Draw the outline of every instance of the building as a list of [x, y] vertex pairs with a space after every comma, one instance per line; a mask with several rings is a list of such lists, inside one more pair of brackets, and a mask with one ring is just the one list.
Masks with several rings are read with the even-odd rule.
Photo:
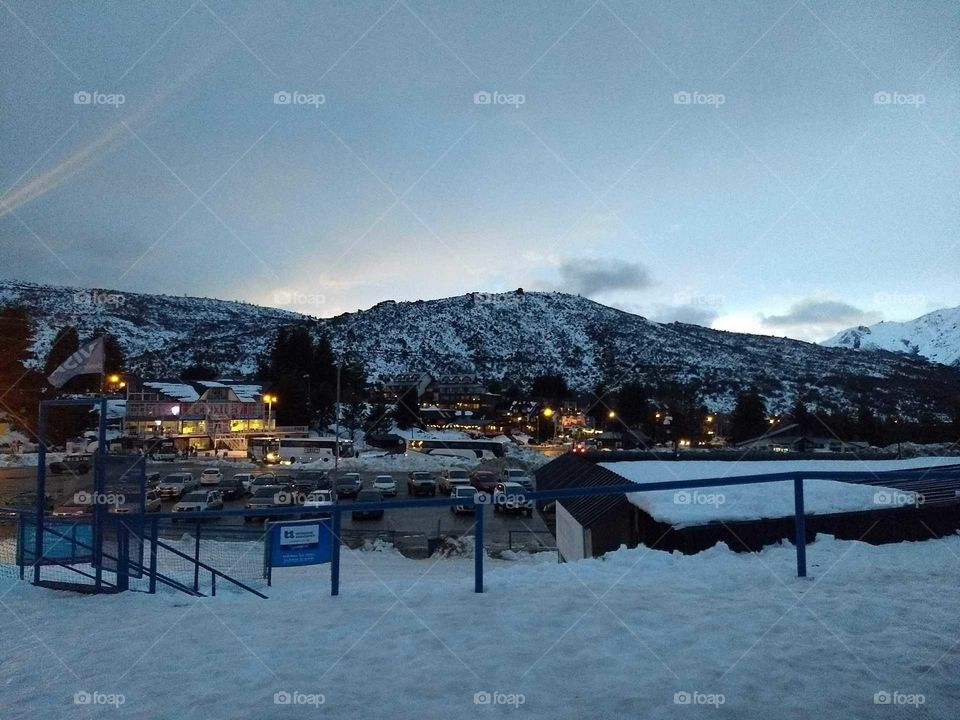
[[246, 450], [247, 438], [276, 430], [271, 404], [266, 402], [262, 386], [244, 381], [220, 380], [204, 381], [154, 380], [141, 382], [137, 388], [128, 387], [123, 432], [126, 437], [143, 438], [165, 437], [173, 440], [173, 445], [179, 450], [190, 448], [201, 450], [223, 449], [228, 450]]
[[831, 436], [800, 432], [799, 424], [793, 423], [770, 431], [759, 437], [739, 443], [735, 447], [745, 450], [758, 450], [778, 452], [853, 452], [867, 449], [870, 445], [865, 442], [853, 442], [843, 441]]

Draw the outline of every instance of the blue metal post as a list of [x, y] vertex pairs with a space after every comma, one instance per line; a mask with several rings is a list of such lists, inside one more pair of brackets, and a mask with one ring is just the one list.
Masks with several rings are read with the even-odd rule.
[[48, 421], [48, 409], [45, 403], [41, 401], [39, 410], [38, 433], [39, 437], [35, 517], [34, 566], [34, 573], [33, 584], [39, 584], [41, 579], [41, 561], [44, 551], [44, 518], [46, 510], [46, 496], [45, 489], [47, 464], [46, 459], [46, 448]]
[[483, 593], [483, 566], [484, 544], [484, 505], [478, 503], [474, 505], [475, 523], [475, 539], [474, 546], [475, 568], [475, 593]]
[[93, 560], [95, 567], [95, 588], [99, 593], [102, 589], [104, 512], [106, 508], [102, 502], [106, 494], [106, 427], [107, 419], [106, 414], [107, 404], [105, 396], [101, 396], [99, 406], [98, 443], [97, 450], [94, 460], [94, 501], [93, 505], [94, 531], [94, 541]]
[[116, 525], [117, 543], [117, 557], [116, 580], [116, 587], [118, 591], [126, 591], [129, 587], [129, 530], [124, 522], [120, 521]]
[[154, 518], [151, 523], [150, 565], [149, 568], [149, 591], [152, 595], [156, 592], [156, 588], [158, 537], [158, 520]]
[[334, 504], [332, 519], [332, 536], [331, 577], [331, 596], [339, 596], [340, 555], [341, 543], [340, 532], [341, 534], [341, 512], [338, 506]]
[[798, 577], [806, 577], [807, 573], [806, 564], [806, 538], [803, 482], [803, 478], [796, 478], [794, 482], [795, 506], [795, 540], [797, 556], [797, 571]]
[[201, 530], [200, 521], [198, 518], [195, 533], [195, 559], [193, 588], [196, 593], [199, 589], [200, 549], [200, 540]]

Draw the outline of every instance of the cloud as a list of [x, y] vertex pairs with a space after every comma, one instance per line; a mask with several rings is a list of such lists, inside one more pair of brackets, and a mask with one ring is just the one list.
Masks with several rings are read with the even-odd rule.
[[615, 258], [580, 257], [564, 259], [559, 265], [560, 283], [558, 289], [565, 292], [573, 292], [588, 296], [616, 291], [646, 289], [654, 284], [646, 267], [641, 264]]
[[817, 298], [809, 298], [794, 303], [787, 313], [779, 315], [761, 315], [760, 319], [762, 327], [788, 331], [791, 336], [807, 339], [823, 339], [836, 332], [851, 326], [872, 324], [880, 320], [881, 314], [870, 311], [866, 311], [841, 301]]

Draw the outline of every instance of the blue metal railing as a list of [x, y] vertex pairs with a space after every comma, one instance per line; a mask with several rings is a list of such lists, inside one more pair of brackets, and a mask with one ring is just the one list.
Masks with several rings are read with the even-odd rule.
[[[794, 540], [796, 548], [797, 575], [804, 578], [807, 574], [806, 555], [806, 513], [804, 501], [804, 480], [827, 480], [843, 482], [879, 484], [928, 479], [960, 483], [960, 464], [933, 468], [876, 472], [866, 471], [793, 471], [769, 474], [666, 481], [651, 483], [626, 483], [603, 486], [568, 488], [525, 493], [525, 498], [532, 501], [633, 494], [671, 490], [689, 490], [702, 488], [768, 484], [778, 482], [792, 482], [794, 490]], [[339, 595], [342, 513], [361, 510], [397, 510], [428, 507], [474, 506], [474, 560], [475, 592], [483, 593], [484, 508], [489, 504], [490, 495], [479, 494], [487, 501], [476, 502], [473, 497], [432, 498], [336, 504], [323, 511], [332, 515], [333, 546], [331, 560], [331, 595]], [[296, 518], [305, 512], [300, 505], [282, 508], [226, 510], [202, 514], [204, 519], [240, 517], [251, 518]], [[185, 519], [182, 513], [148, 513], [142, 518], [151, 525], [151, 552], [149, 574], [152, 579], [156, 574], [156, 547], [163, 544], [156, 539], [159, 520]], [[198, 572], [201, 567], [252, 592], [257, 592], [196, 559]], [[10, 508], [9, 512], [36, 517], [34, 512]], [[35, 578], [39, 579], [41, 552], [35, 563]], [[38, 548], [42, 548], [42, 537], [38, 536]], [[192, 562], [195, 558], [179, 553]], [[151, 592], [155, 584], [152, 580]]]

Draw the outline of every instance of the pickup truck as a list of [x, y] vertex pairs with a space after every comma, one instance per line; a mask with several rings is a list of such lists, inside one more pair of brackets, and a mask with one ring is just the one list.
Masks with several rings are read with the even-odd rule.
[[409, 472], [407, 483], [408, 496], [422, 495], [420, 494], [435, 496], [437, 493], [437, 482], [429, 472], [419, 471]]

